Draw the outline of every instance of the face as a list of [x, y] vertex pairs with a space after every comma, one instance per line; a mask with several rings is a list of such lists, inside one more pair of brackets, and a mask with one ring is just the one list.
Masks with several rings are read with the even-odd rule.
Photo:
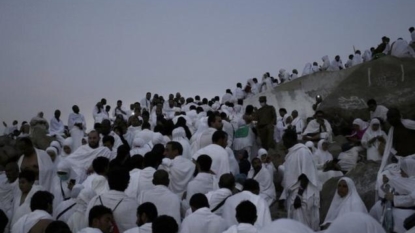
[[335, 58], [336, 61], [339, 61], [340, 59], [339, 55], [338, 57], [337, 55]]
[[372, 130], [375, 131], [379, 130], [380, 126], [379, 124], [373, 124], [372, 126]]
[[77, 106], [73, 107], [74, 114], [75, 113], [79, 113], [80, 111], [79, 107]]
[[298, 117], [298, 112], [297, 111], [293, 111], [291, 115], [294, 120], [296, 117]]
[[113, 229], [112, 220], [113, 222], [113, 216], [110, 214], [106, 214], [104, 215], [98, 219], [94, 219], [94, 227], [99, 229], [104, 233], [111, 233]]
[[8, 163], [5, 168], [6, 176], [9, 182], [13, 182], [18, 178], [19, 172], [17, 165], [12, 163]]
[[323, 142], [322, 147], [323, 151], [327, 151], [328, 149], [329, 144], [327, 142]]
[[111, 131], [111, 123], [108, 121], [103, 121], [103, 122], [101, 126], [101, 133], [104, 135], [108, 135]]
[[146, 95], [146, 99], [149, 100], [151, 99], [151, 93], [147, 93]]
[[66, 154], [71, 154], [71, 148], [68, 146], [64, 146], [63, 149]]
[[279, 111], [280, 116], [283, 117], [285, 116], [283, 115], [287, 114], [283, 111]]
[[61, 116], [61, 112], [59, 111], [55, 111], [55, 117], [58, 118]]
[[104, 147], [106, 147], [111, 150], [112, 150], [113, 146], [111, 142], [107, 141], [104, 143], [103, 142]]
[[218, 130], [222, 128], [222, 120], [220, 116], [216, 116], [215, 119], [215, 121], [213, 125], [212, 124], [213, 128], [218, 129]]
[[164, 156], [167, 158], [173, 159], [178, 153], [171, 148], [173, 147], [169, 144], [167, 144], [164, 152]]
[[55, 161], [56, 157], [56, 153], [52, 151], [47, 151], [47, 153], [50, 157], [53, 162]]
[[89, 133], [88, 138], [88, 143], [91, 148], [97, 148], [99, 145], [100, 138], [97, 132], [93, 131], [94, 132]]
[[337, 192], [340, 197], [343, 198], [347, 195], [349, 190], [348, 191], [348, 187], [346, 181], [342, 180], [338, 183], [338, 185]]
[[316, 120], [318, 121], [322, 121], [324, 117], [325, 116], [321, 113], [317, 113], [319, 114], [316, 114]]
[[121, 107], [122, 106], [122, 102], [117, 102], [117, 107]]
[[228, 137], [227, 136], [221, 141], [220, 145], [224, 148], [228, 147], [227, 146]]
[[30, 192], [31, 189], [33, 185], [33, 183], [28, 182], [25, 178], [21, 178], [20, 180], [19, 178], [19, 187], [22, 193], [26, 193]]
[[253, 159], [252, 162], [252, 166], [255, 171], [259, 171], [261, 169], [262, 165], [261, 160], [256, 158], [257, 159]]

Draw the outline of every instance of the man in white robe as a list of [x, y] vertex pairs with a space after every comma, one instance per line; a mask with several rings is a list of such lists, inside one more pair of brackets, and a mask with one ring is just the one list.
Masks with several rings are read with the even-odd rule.
[[306, 127], [306, 128], [302, 134], [303, 136], [303, 140], [306, 141], [320, 141], [321, 139], [325, 139], [331, 142], [332, 138], [332, 129], [330, 123], [325, 119], [324, 118], [324, 112], [320, 110], [317, 110], [315, 114], [315, 119], [311, 120]]
[[208, 200], [210, 208], [211, 211], [216, 214], [220, 216], [222, 216], [223, 205], [228, 197], [232, 196], [232, 190], [234, 189], [235, 185], [235, 180], [233, 175], [231, 174], [226, 174], [222, 175], [219, 181], [219, 189], [214, 190], [207, 193], [206, 196]]
[[180, 143], [182, 145], [183, 151], [183, 152], [182, 156], [190, 160], [192, 159], [191, 148], [189, 141], [186, 136], [186, 135], [185, 131], [183, 127], [177, 127], [179, 128], [175, 128], [172, 132], [172, 141], [176, 141]]
[[367, 103], [370, 114], [370, 119], [376, 118], [380, 118], [383, 122], [381, 123], [386, 123], [387, 121], [387, 116], [388, 108], [382, 105], [378, 105], [375, 99], [369, 99]]
[[237, 100], [244, 99], [245, 97], [245, 93], [242, 88], [242, 84], [241, 83], [237, 83], [237, 86], [235, 90], [235, 97]]
[[136, 220], [134, 214], [130, 214], [137, 209], [138, 205], [137, 200], [127, 196], [124, 192], [128, 186], [130, 180], [130, 176], [128, 170], [120, 170], [116, 169], [109, 172], [108, 175], [108, 182], [110, 190], [91, 199], [88, 205], [86, 213], [89, 214], [93, 206], [102, 205], [112, 210], [115, 222], [120, 232], [123, 232], [136, 226], [135, 224]]
[[300, 140], [302, 139], [302, 133], [304, 128], [304, 124], [303, 120], [299, 117], [298, 112], [299, 111], [294, 110], [291, 114], [292, 120], [291, 124], [293, 128], [294, 126], [297, 133], [299, 141]]
[[137, 210], [137, 219], [136, 224], [137, 222], [138, 227], [133, 228], [124, 232], [125, 233], [152, 233], [152, 223], [158, 216], [158, 212], [156, 207], [153, 203], [149, 202], [147, 202], [140, 205]]
[[222, 120], [220, 116], [215, 114], [212, 114], [207, 118], [208, 128], [199, 133], [196, 132], [192, 137], [191, 140], [191, 153], [193, 154], [197, 152], [199, 150], [207, 146], [212, 144], [212, 137], [214, 133], [218, 130], [222, 129]]
[[173, 141], [167, 143], [165, 150], [165, 156], [159, 169], [162, 169], [168, 172], [170, 181], [169, 186], [170, 190], [181, 198], [183, 194], [186, 190], [187, 185], [193, 177], [195, 169], [195, 164], [191, 161], [187, 159], [182, 157], [183, 149], [180, 143]]
[[254, 158], [252, 161], [252, 168], [249, 172], [247, 176], [248, 179], [253, 179], [257, 181], [259, 183], [260, 187], [260, 191], [259, 196], [261, 196], [266, 201], [267, 201], [269, 207], [276, 199], [276, 195], [275, 186], [273, 180], [273, 176], [271, 176], [269, 171], [265, 168], [263, 168], [262, 163], [260, 158]]
[[53, 162], [51, 158], [45, 151], [34, 148], [32, 141], [27, 137], [23, 137], [25, 138], [20, 138], [17, 142], [17, 146], [24, 155], [19, 158], [18, 163], [20, 170], [30, 170], [35, 172], [38, 183], [41, 186], [47, 191], [52, 190], [52, 182], [54, 175], [55, 167]]
[[391, 55], [393, 56], [402, 58], [403, 57], [407, 57], [411, 58], [415, 57], [415, 53], [413, 48], [407, 42], [401, 38], [398, 39], [398, 40], [393, 43], [392, 44], [390, 52]]
[[230, 89], [227, 89], [225, 94], [222, 96], [222, 100], [221, 103], [224, 104], [228, 102], [232, 102], [233, 98], [233, 95]]
[[322, 57], [323, 64], [322, 65], [320, 68], [321, 71], [325, 71], [329, 69], [330, 65], [330, 61], [328, 55], [326, 55]]
[[88, 224], [87, 224], [89, 227], [84, 228], [77, 232], [78, 233], [111, 233], [117, 230], [119, 230], [116, 232], [122, 232], [121, 230], [117, 228], [113, 225], [114, 221], [113, 211], [111, 211], [111, 209], [101, 205], [97, 206], [94, 206], [90, 211], [87, 220]]
[[134, 138], [132, 146], [132, 150], [131, 148], [130, 153], [131, 156], [136, 155], [138, 154], [143, 156], [147, 153], [151, 151], [151, 149], [149, 145], [145, 143], [145, 142], [142, 138], [136, 137], [138, 138]]
[[15, 162], [10, 162], [6, 164], [4, 172], [0, 172], [0, 202], [2, 205], [0, 208], [7, 214], [9, 218], [9, 223], [11, 220], [11, 215], [13, 207], [13, 201], [15, 194], [15, 193], [19, 187], [18, 186], [19, 167], [17, 163]]
[[284, 165], [285, 169], [284, 175], [282, 183], [284, 190], [279, 200], [285, 200], [288, 214], [288, 218], [296, 220], [308, 226], [314, 230], [319, 230], [319, 205], [320, 199], [318, 185], [318, 176], [316, 167], [314, 166], [313, 157], [310, 150], [304, 145], [297, 142], [297, 135], [295, 131], [289, 130], [284, 133], [283, 140], [285, 148], [288, 148], [288, 153], [286, 157]]
[[277, 123], [275, 128], [274, 129], [274, 138], [277, 143], [281, 141], [283, 133], [285, 129], [286, 125], [286, 120], [289, 115], [287, 114], [287, 110], [284, 108], [280, 108], [279, 111], [280, 116], [277, 120]]
[[200, 193], [197, 193], [190, 198], [190, 204], [192, 211], [192, 213], [186, 217], [181, 225], [180, 229], [180, 233], [202, 233], [206, 232], [213, 233], [221, 233], [227, 229], [227, 226], [225, 220], [217, 215], [211, 212], [209, 208], [209, 204], [206, 196]]
[[355, 66], [360, 64], [363, 63], [363, 58], [362, 58], [360, 50], [356, 50], [352, 61], [352, 66]]
[[328, 70], [329, 71], [338, 71], [343, 69], [343, 65], [342, 60], [341, 60], [339, 55], [337, 55], [333, 61], [332, 61], [330, 66]]
[[82, 185], [78, 184], [72, 188], [70, 195], [70, 199], [64, 201], [59, 204], [55, 210], [54, 208], [53, 215], [54, 219], [65, 222], [66, 223], [75, 211], [76, 200], [79, 194], [84, 187]]
[[223, 233], [255, 233], [259, 232], [258, 229], [263, 227], [260, 227], [256, 226], [255, 221], [256, 223], [258, 217], [257, 213], [257, 209], [255, 205], [250, 201], [249, 200], [245, 200], [238, 204], [236, 208], [236, 217], [238, 224], [232, 226], [227, 230]]
[[118, 116], [121, 115], [124, 120], [124, 121], [128, 121], [129, 116], [128, 111], [125, 107], [122, 106], [122, 102], [123, 101], [119, 100], [118, 99], [116, 107], [113, 109], [113, 113], [112, 116], [114, 119]]
[[33, 195], [32, 199], [30, 204], [32, 212], [29, 213], [21, 217], [12, 227], [11, 233], [20, 233], [39, 232], [43, 232], [49, 224], [53, 221], [53, 217], [51, 215], [53, 211], [52, 203], [53, 201], [53, 196], [51, 193], [44, 191], [39, 191]]
[[92, 172], [92, 161], [99, 156], [108, 158], [109, 160], [111, 157], [111, 151], [107, 147], [103, 147], [99, 146], [100, 137], [97, 131], [93, 130], [88, 134], [88, 144], [80, 147], [69, 156], [65, 159], [70, 163], [75, 172], [78, 176], [78, 179], [81, 183], [85, 178], [88, 173]]
[[176, 108], [174, 104], [174, 100], [172, 99], [170, 99], [167, 104], [163, 108], [163, 112], [166, 117], [166, 119], [173, 119], [176, 111]]
[[226, 173], [230, 173], [229, 158], [228, 152], [226, 151], [227, 141], [227, 134], [222, 131], [216, 131], [212, 137], [213, 144], [205, 147], [199, 150], [194, 154], [192, 158], [196, 161], [199, 156], [203, 154], [207, 155], [212, 159], [212, 163], [211, 170], [215, 175], [218, 180], [222, 175]]
[[136, 139], [137, 137], [143, 139], [146, 145], [147, 144], [151, 143], [151, 142], [153, 138], [154, 134], [154, 132], [149, 128], [151, 128], [150, 123], [146, 122], [144, 122], [141, 127], [143, 129], [135, 135]]
[[101, 126], [100, 132], [102, 135], [100, 136], [101, 140], [100, 142], [100, 146], [104, 146], [103, 145], [102, 139], [106, 136], [108, 135], [113, 137], [114, 139], [113, 150], [116, 151], [117, 151], [118, 147], [122, 145], [123, 145], [123, 143], [120, 138], [115, 132], [111, 130], [111, 121], [106, 119], [102, 121]]
[[179, 226], [181, 221], [180, 208], [180, 200], [176, 194], [175, 194], [168, 188], [169, 184], [169, 180], [168, 173], [163, 170], [159, 170], [154, 173], [153, 182], [154, 188], [142, 191], [138, 200], [140, 204], [147, 202], [153, 203], [157, 207], [158, 215], [168, 215], [174, 218]]
[[140, 103], [140, 104], [142, 111], [147, 110], [145, 111], [150, 111], [152, 106], [151, 101], [151, 94], [152, 93], [148, 92], [146, 93], [146, 97], [141, 100]]
[[65, 130], [64, 124], [63, 123], [60, 119], [61, 114], [60, 110], [56, 110], [54, 114], [54, 116], [50, 121], [49, 134], [52, 135], [63, 135]]
[[320, 69], [317, 62], [313, 62], [313, 65], [311, 69], [312, 69], [312, 73], [315, 73], [320, 71]]
[[80, 110], [78, 106], [74, 105], [72, 108], [73, 112], [69, 114], [68, 121], [68, 126], [71, 136], [73, 140], [73, 149], [74, 151], [79, 148], [82, 144], [82, 139], [84, 136], [86, 128], [86, 122], [84, 117], [81, 113], [80, 115]]
[[255, 222], [255, 226], [261, 228], [272, 222], [269, 207], [267, 203], [263, 198], [258, 195], [260, 190], [259, 183], [252, 179], [247, 179], [244, 184], [243, 191], [232, 196], [227, 199], [223, 207], [223, 211], [222, 216], [225, 220], [229, 226], [238, 224], [236, 217], [236, 207], [243, 201], [247, 200], [253, 203], [257, 209], [257, 213], [258, 217]]

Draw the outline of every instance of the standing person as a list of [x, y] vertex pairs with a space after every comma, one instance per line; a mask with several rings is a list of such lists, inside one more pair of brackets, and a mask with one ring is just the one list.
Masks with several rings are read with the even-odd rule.
[[260, 139], [261, 139], [262, 147], [268, 150], [271, 148], [275, 148], [274, 133], [274, 128], [277, 122], [276, 112], [274, 107], [270, 105], [267, 105], [267, 100], [265, 96], [262, 96], [258, 98], [261, 106], [256, 113], [257, 125], [257, 129]]
[[68, 121], [68, 126], [71, 136], [73, 140], [73, 148], [71, 149], [75, 150], [82, 145], [82, 139], [84, 135], [86, 128], [86, 122], [84, 117], [81, 113], [80, 115], [80, 110], [78, 106], [74, 105], [72, 108], [73, 112], [69, 114]]
[[414, 27], [410, 27], [409, 30], [409, 31], [411, 35], [411, 41], [408, 43], [411, 44], [415, 43], [415, 28]]
[[255, 225], [255, 221], [256, 223], [258, 217], [257, 214], [257, 209], [255, 205], [250, 201], [246, 200], [239, 203], [236, 208], [236, 217], [238, 224], [236, 225], [231, 226], [227, 231], [223, 232], [224, 233], [255, 233], [259, 232], [256, 226]]
[[317, 170], [315, 166], [309, 166], [314, 164], [311, 152], [305, 145], [298, 143], [296, 131], [287, 130], [283, 137], [283, 142], [285, 147], [288, 148], [288, 153], [286, 156], [285, 165], [285, 171], [290, 171], [284, 173], [283, 181], [282, 182], [284, 189], [280, 199], [285, 201], [288, 214], [288, 218], [296, 220], [308, 226], [314, 230], [319, 230], [319, 204], [320, 198], [319, 194]]
[[118, 233], [114, 231], [113, 230], [114, 226], [113, 224], [114, 220], [113, 211], [110, 209], [104, 206], [100, 205], [101, 206], [94, 206], [89, 213], [88, 218], [88, 223], [89, 227], [83, 229], [78, 232], [79, 233]]
[[63, 123], [60, 118], [61, 114], [60, 110], [56, 110], [54, 114], [54, 117], [50, 120], [50, 124], [49, 133], [51, 135], [63, 135], [65, 130], [64, 124]]
[[140, 103], [141, 108], [143, 112], [146, 111], [150, 112], [151, 110], [152, 105], [151, 104], [151, 96], [152, 96], [151, 92], [147, 92], [146, 95], [146, 97], [141, 100]]
[[369, 99], [367, 102], [369, 113], [370, 111], [370, 119], [372, 119], [377, 118], [382, 120], [381, 124], [382, 123], [386, 123], [387, 119], [388, 108], [382, 105], [378, 105], [375, 99]]
[[122, 102], [123, 101], [119, 100], [118, 99], [117, 104], [113, 111], [113, 116], [114, 120], [117, 116], [121, 115], [124, 121], [128, 121], [128, 117], [129, 117], [127, 109], [124, 109], [126, 108], [122, 106]]

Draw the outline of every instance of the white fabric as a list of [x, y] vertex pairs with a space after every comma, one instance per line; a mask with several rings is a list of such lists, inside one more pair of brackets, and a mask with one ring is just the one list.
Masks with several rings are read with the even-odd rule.
[[320, 67], [319, 69], [318, 65], [313, 65], [312, 67], [312, 71], [313, 73], [318, 72], [320, 71]]
[[[374, 143], [369, 143], [369, 141], [380, 136], [384, 138], [384, 139], [386, 143], [387, 137], [387, 136], [385, 132], [381, 130], [380, 123], [381, 122], [377, 119], [375, 118], [371, 120], [370, 125], [365, 132], [362, 138], [361, 143], [363, 147], [367, 149], [367, 160], [378, 161], [382, 160], [381, 153], [380, 155], [379, 148], [380, 142], [377, 138]], [[379, 125], [379, 129], [375, 131], [371, 127], [375, 124]]]
[[128, 186], [126, 190], [125, 191], [126, 195], [132, 198], [137, 199], [138, 199], [139, 195], [138, 188], [140, 175], [142, 170], [135, 168], [129, 172], [130, 174], [130, 181]]
[[270, 224], [259, 231], [261, 233], [313, 233], [315, 232], [300, 222], [289, 219], [279, 219], [275, 221], [274, 221]]
[[[288, 218], [296, 220], [310, 227], [311, 229], [316, 230], [319, 228], [319, 203], [320, 199], [318, 190], [319, 184], [316, 166], [310, 166], [313, 162], [312, 155], [309, 149], [304, 144], [297, 144], [288, 149], [288, 153], [286, 156], [284, 166], [285, 170], [282, 184], [284, 188], [281, 198], [286, 200], [286, 206], [288, 214]], [[300, 182], [298, 178], [302, 175], [305, 175], [309, 180], [307, 187], [301, 196], [302, 202], [302, 207], [297, 209], [294, 208], [294, 201], [297, 196], [298, 191], [300, 187]]]
[[363, 59], [361, 55], [356, 53], [355, 52], [352, 62], [352, 66], [355, 66], [360, 64], [363, 63]]
[[180, 233], [203, 233], [207, 232], [212, 233], [221, 233], [227, 229], [226, 223], [224, 219], [211, 212], [210, 209], [205, 207], [206, 208], [201, 208], [197, 210], [185, 218], [181, 224]]
[[102, 233], [102, 231], [100, 229], [96, 228], [87, 227], [87, 228], [82, 229], [76, 233]]
[[272, 81], [270, 77], [265, 77], [267, 78], [263, 79], [261, 86], [261, 90], [260, 92], [268, 91], [273, 90], [273, 86]]
[[190, 181], [187, 187], [186, 195], [186, 199], [187, 203], [188, 203], [193, 195], [197, 193], [207, 194], [209, 192], [217, 189], [217, 181], [215, 176], [209, 173], [205, 173], [201, 172], [197, 174], [197, 176], [191, 181]]
[[362, 58], [364, 62], [367, 62], [372, 60], [372, 55], [371, 51], [367, 50], [365, 50], [365, 52], [363, 54]]
[[356, 166], [359, 154], [359, 152], [363, 151], [364, 150], [363, 147], [359, 146], [356, 146], [345, 152], [341, 152], [338, 156], [339, 161], [338, 164], [340, 167], [342, 171], [346, 171], [347, 172], [354, 168]]
[[135, 137], [137, 138], [134, 138], [132, 144], [132, 148], [130, 151], [130, 156], [136, 155], [138, 154], [143, 156], [144, 157], [146, 153], [150, 152], [151, 150], [150, 146], [147, 144], [145, 142], [142, 138], [139, 137]]
[[248, 173], [247, 178], [256, 180], [259, 184], [260, 188], [260, 192], [259, 196], [261, 196], [268, 204], [268, 206], [272, 204], [276, 199], [276, 195], [275, 186], [273, 181], [273, 177], [268, 170], [262, 167], [261, 167], [260, 171], [254, 176], [254, 171], [252, 168]]
[[71, 192], [68, 187], [69, 181], [72, 179], [76, 181], [76, 175], [74, 171], [72, 170], [71, 165], [66, 160], [62, 160], [58, 163], [57, 167], [56, 172], [64, 172], [67, 174], [68, 180], [63, 181], [56, 175], [58, 174], [54, 174], [53, 179], [53, 183], [51, 192], [54, 196], [53, 205], [54, 209], [56, 208], [58, 204], [62, 202], [66, 199], [70, 198], [70, 192]]
[[321, 69], [322, 71], [327, 70], [329, 69], [330, 65], [330, 61], [328, 55], [326, 55], [322, 57], [323, 65], [322, 63]]
[[[84, 117], [82, 114], [70, 113], [69, 117], [68, 118], [68, 127], [70, 131], [71, 136], [73, 140], [73, 149], [75, 150], [82, 145], [82, 139], [84, 136], [84, 132], [86, 128], [86, 122]], [[83, 127], [83, 129], [82, 130], [75, 126], [74, 127], [75, 123], [81, 123]]]
[[69, 156], [66, 159], [71, 165], [80, 180], [83, 181], [83, 177], [85, 177], [87, 169], [91, 166], [94, 159], [98, 157], [105, 157], [109, 159], [111, 158], [111, 151], [106, 147], [99, 147], [94, 149], [92, 148], [87, 144], [80, 147]]
[[368, 214], [351, 212], [351, 213], [344, 214], [341, 218], [337, 218], [330, 226], [324, 233], [357, 233], [355, 232], [364, 233], [386, 233], [380, 224]]
[[348, 59], [348, 60], [345, 64], [345, 68], [349, 68], [352, 67], [353, 61], [352, 59]]
[[21, 200], [22, 194], [20, 189], [16, 189], [14, 201], [13, 199], [13, 215], [12, 219], [8, 220], [10, 221], [10, 226], [12, 226], [23, 216], [31, 212], [30, 206], [31, 200], [34, 194], [38, 191], [44, 191], [45, 189], [41, 186], [37, 185], [33, 185], [31, 189], [27, 195], [23, 203], [20, 204]]
[[135, 135], [135, 138], [139, 138], [143, 139], [146, 144], [152, 142], [153, 137], [154, 133], [154, 132], [148, 129], [145, 129], [139, 132]]
[[77, 232], [84, 228], [88, 226], [88, 215], [86, 215], [87, 206], [90, 201], [97, 194], [92, 190], [87, 188], [83, 188], [76, 199], [76, 204], [74, 207], [74, 212], [69, 218], [67, 222], [68, 225], [72, 232]]
[[159, 169], [162, 169], [168, 172], [170, 181], [169, 186], [170, 190], [174, 193], [180, 196], [185, 192], [188, 184], [193, 177], [195, 169], [195, 164], [191, 161], [181, 156], [176, 156], [173, 160], [166, 158], [163, 159]]
[[[232, 194], [231, 190], [224, 188], [219, 188], [221, 189], [214, 190], [207, 193], [206, 196], [208, 200], [211, 211], [212, 210], [218, 206], [224, 199], [232, 195]], [[222, 214], [223, 206], [222, 206], [215, 211], [216, 214], [221, 216]]]
[[192, 158], [196, 161], [199, 156], [205, 154], [209, 156], [212, 160], [211, 170], [213, 171], [216, 176], [217, 179], [219, 180], [222, 175], [226, 173], [230, 173], [230, 171], [229, 160], [227, 150], [222, 147], [218, 145], [214, 144], [207, 146], [199, 150], [194, 154]]
[[381, 105], [377, 105], [375, 111], [370, 111], [370, 117], [371, 119], [375, 118], [379, 118], [383, 120], [385, 122], [387, 122], [387, 112], [390, 111], [386, 107]]
[[323, 150], [322, 146], [325, 141], [327, 144], [327, 141], [323, 139], [318, 142], [318, 144], [317, 149], [313, 156], [313, 159], [315, 163], [317, 169], [321, 170], [328, 161], [332, 161], [333, 159], [333, 157], [331, 153], [327, 150]]
[[40, 220], [53, 220], [53, 218], [50, 214], [45, 211], [41, 210], [36, 210], [30, 213], [29, 213], [22, 217], [14, 224], [12, 228], [11, 233], [29, 233], [32, 227], [36, 225]]
[[143, 191], [151, 189], [155, 186], [154, 185], [152, 182], [154, 174], [157, 171], [152, 167], [147, 167], [142, 170], [141, 170], [138, 178], [137, 191], [137, 197], [139, 197], [139, 196]]
[[178, 127], [172, 131], [172, 141], [174, 141], [178, 142], [182, 145], [183, 151], [182, 155], [183, 157], [188, 159], [191, 160], [191, 155], [192, 157], [191, 151], [191, 147], [189, 141], [186, 136], [185, 130], [181, 127]]
[[326, 139], [330, 140], [328, 141], [330, 142], [332, 134], [332, 129], [330, 123], [326, 120], [324, 118], [324, 123], [326, 130], [327, 131], [324, 131], [320, 132], [320, 124], [314, 119], [308, 123], [308, 124], [302, 135], [306, 135], [312, 133], [320, 133], [324, 132], [328, 134]]
[[10, 219], [11, 219], [11, 215], [13, 211], [13, 201], [16, 191], [17, 193], [19, 188], [18, 185], [18, 179], [17, 179], [12, 183], [10, 183], [6, 176], [5, 172], [0, 172], [0, 209], [2, 209], [9, 218]]
[[313, 154], [315, 153], [317, 149], [315, 147], [313, 142], [312, 141], [308, 141], [305, 143], [305, 147], [306, 146], [310, 149]]
[[232, 101], [233, 99], [233, 95], [229, 93], [225, 93], [222, 97], [221, 99], [221, 103], [224, 104], [228, 102], [234, 102]]
[[348, 192], [346, 196], [342, 198], [336, 191], [327, 214], [324, 223], [321, 225], [325, 225], [334, 221], [338, 218], [347, 213], [351, 212], [355, 212], [368, 213], [365, 205], [361, 199], [357, 191], [354, 183], [351, 179], [347, 177], [343, 177], [337, 182], [345, 181], [348, 187]]
[[142, 225], [143, 226], [133, 228], [124, 232], [125, 233], [152, 233], [152, 223], [146, 223]]
[[168, 215], [174, 218], [179, 226], [181, 221], [180, 214], [180, 200], [176, 194], [169, 190], [166, 186], [160, 185], [156, 185], [154, 188], [147, 190], [142, 191], [139, 200], [139, 204], [147, 202], [151, 202], [156, 206], [157, 210], [159, 216], [164, 215]]
[[343, 64], [341, 59], [338, 61], [337, 62], [335, 58], [331, 63], [330, 67], [327, 69], [330, 71], [339, 71], [342, 67], [343, 69]]
[[[53, 215], [54, 219], [62, 221], [66, 223], [75, 211], [76, 200], [75, 198], [71, 198], [71, 199], [64, 201], [59, 204], [56, 209], [53, 210]], [[71, 208], [64, 213], [57, 219], [58, 215], [62, 214], [61, 213], [67, 209], [67, 208]]]
[[151, 105], [151, 101], [145, 98], [144, 98], [140, 101], [140, 105], [143, 112], [145, 110], [150, 111]]
[[112, 116], [115, 118], [116, 116], [121, 115], [122, 115], [122, 116], [124, 120], [124, 121], [128, 121], [128, 116], [129, 118], [128, 111], [124, 106], [121, 106], [119, 110], [116, 106], [113, 110]]
[[259, 232], [257, 228], [251, 224], [241, 223], [237, 225], [234, 225], [230, 227], [225, 231], [222, 233], [257, 233]]
[[61, 155], [60, 153], [61, 158], [65, 158], [71, 154], [67, 154], [63, 149], [63, 147], [67, 146], [68, 147], [70, 148], [72, 154], [74, 152], [73, 141], [72, 137], [69, 137], [65, 139], [63, 143], [62, 147]]
[[239, 87], [235, 89], [235, 95], [236, 99], [244, 99], [245, 97], [245, 93], [242, 89], [242, 88]]
[[243, 191], [228, 198], [225, 203], [223, 207], [222, 217], [223, 217], [229, 226], [235, 225], [237, 224], [236, 215], [236, 207], [243, 201], [248, 200], [253, 203], [256, 207], [257, 211], [257, 220], [254, 224], [260, 228], [267, 225], [267, 224], [271, 223], [271, 217], [269, 208], [267, 202], [263, 198], [248, 191]]
[[394, 42], [390, 51], [392, 56], [399, 57], [399, 58], [406, 57], [415, 57], [415, 53], [413, 49], [408, 43], [407, 41], [403, 40], [398, 40]]
[[[54, 164], [50, 157], [45, 151], [41, 150], [35, 148], [36, 155], [39, 168], [39, 178], [38, 176], [39, 185], [43, 187], [45, 190], [50, 191], [52, 190], [52, 182], [55, 169]], [[21, 171], [21, 167], [24, 156], [21, 156], [18, 161], [19, 168]]]
[[[86, 216], [89, 216], [89, 213], [92, 208], [97, 205], [103, 205], [109, 208], [113, 211], [113, 216], [116, 223], [120, 232], [123, 232], [136, 226], [136, 218], [135, 214], [130, 213], [135, 213], [138, 207], [138, 204], [136, 200], [127, 196], [124, 192], [121, 192], [113, 190], [110, 190], [98, 196], [93, 197], [87, 206]], [[99, 197], [101, 197], [102, 203], [100, 202]]]
[[[197, 133], [192, 136], [191, 142], [192, 140], [193, 142], [191, 144], [191, 153], [193, 154], [197, 152], [199, 150], [207, 146], [212, 144], [212, 138], [213, 134], [217, 131], [217, 129], [209, 127], [202, 132], [198, 134]], [[196, 138], [193, 139], [193, 136], [194, 137]]]
[[293, 127], [294, 125], [298, 136], [298, 140], [301, 140], [302, 138], [302, 134], [304, 127], [304, 123], [302, 119], [298, 116], [296, 118], [292, 120], [291, 124]]
[[230, 171], [234, 176], [240, 173], [239, 164], [235, 157], [234, 153], [232, 149], [228, 147], [226, 147], [225, 150], [226, 150], [228, 154], [229, 164]]
[[[399, 233], [404, 233], [405, 231], [404, 227], [403, 227], [405, 219], [409, 217], [411, 215], [415, 213], [415, 211], [414, 210], [410, 208], [406, 209], [396, 208], [392, 208], [392, 212], [394, 224], [394, 232]], [[384, 210], [384, 206], [381, 203], [381, 201], [377, 201], [370, 211], [370, 215], [379, 222], [381, 222], [383, 217]], [[414, 203], [413, 202], [412, 205], [407, 207], [412, 207]], [[394, 198], [394, 203], [396, 199], [397, 198]]]
[[59, 135], [63, 134], [65, 129], [62, 121], [57, 119], [54, 116], [50, 121], [49, 134], [54, 135], [58, 134]]

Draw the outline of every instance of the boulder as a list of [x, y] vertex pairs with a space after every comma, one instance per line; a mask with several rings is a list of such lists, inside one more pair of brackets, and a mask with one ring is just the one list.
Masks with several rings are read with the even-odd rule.
[[[377, 173], [380, 167], [380, 163], [372, 161], [364, 161], [358, 163], [355, 168], [348, 172], [345, 176], [351, 178], [355, 183], [357, 191], [369, 211], [375, 203], [376, 194], [375, 189], [376, 183]], [[325, 218], [329, 208], [332, 200], [337, 189], [337, 183], [340, 177], [336, 177], [329, 180], [324, 184], [321, 192], [320, 215], [320, 221], [323, 222]]]

